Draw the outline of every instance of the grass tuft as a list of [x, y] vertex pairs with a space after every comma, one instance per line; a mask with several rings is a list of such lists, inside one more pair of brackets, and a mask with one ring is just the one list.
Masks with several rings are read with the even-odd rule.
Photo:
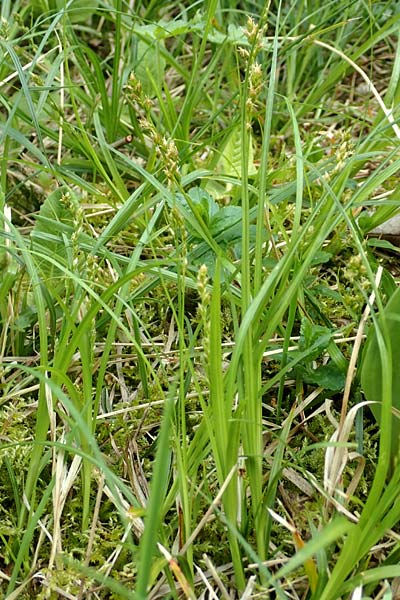
[[20, 0], [0, 5], [0, 492], [0, 595], [5, 598], [241, 598], [273, 597], [318, 600], [395, 597], [398, 576], [399, 478], [397, 423], [398, 238], [374, 230], [399, 212], [399, 15], [393, 3], [331, 2], [172, 2], [105, 0]]

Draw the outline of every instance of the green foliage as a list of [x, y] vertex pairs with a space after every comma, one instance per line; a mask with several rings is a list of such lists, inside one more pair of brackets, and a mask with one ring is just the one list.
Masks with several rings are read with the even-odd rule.
[[39, 268], [43, 276], [50, 281], [61, 277], [61, 272], [54, 263], [48, 261], [49, 257], [56, 262], [60, 262], [65, 267], [71, 266], [71, 262], [73, 258], [73, 247], [71, 241], [73, 233], [78, 227], [77, 218], [78, 200], [73, 192], [65, 187], [52, 192], [44, 201], [37, 216], [35, 225], [31, 232], [32, 250]]
[[[0, 30], [0, 146], [0, 388], [1, 596], [56, 597], [60, 592], [82, 598], [201, 597], [211, 588], [215, 596], [307, 597], [311, 600], [337, 600], [357, 593], [379, 598], [385, 593], [379, 577], [390, 577], [392, 534], [400, 522], [398, 449], [397, 382], [399, 302], [397, 266], [381, 253], [394, 246], [361, 237], [398, 210], [398, 123], [400, 46], [396, 44], [400, 17], [394, 3], [342, 2], [170, 2], [106, 0], [2, 0]], [[386, 265], [361, 367], [361, 382], [380, 430], [376, 432], [366, 409], [363, 417], [358, 388], [346, 378], [365, 301], [372, 292], [379, 263]]]
[[[296, 369], [297, 374], [300, 375], [305, 382], [322, 386], [325, 390], [336, 391], [343, 390], [345, 382], [345, 370], [332, 360], [319, 365], [315, 368], [314, 363], [318, 358], [321, 359], [323, 355], [331, 346], [333, 338], [333, 331], [327, 327], [313, 324], [306, 318], [302, 318], [301, 331], [298, 354], [307, 357], [297, 364]], [[291, 359], [296, 361], [296, 353], [292, 353]]]
[[[243, 144], [240, 127], [237, 127], [231, 131], [225, 143], [218, 162], [216, 166], [216, 171], [226, 175], [240, 178], [242, 170]], [[247, 153], [247, 174], [250, 176], [254, 176], [258, 173], [254, 161], [254, 153], [252, 136], [249, 134], [247, 142], [249, 146]]]
[[73, 0], [68, 2], [67, 0], [34, 0], [32, 4], [34, 8], [43, 12], [50, 11], [60, 11], [65, 10], [71, 23], [82, 23], [87, 21], [93, 14], [99, 5], [99, 0]]
[[[388, 409], [400, 409], [400, 376], [397, 366], [400, 360], [400, 349], [399, 345], [400, 333], [400, 292], [398, 288], [391, 296], [384, 309], [375, 319], [374, 323], [369, 332], [363, 357], [361, 373], [361, 384], [366, 397], [372, 403], [370, 407], [377, 422], [381, 425], [382, 415], [382, 406], [386, 405]], [[392, 442], [391, 458], [393, 462], [398, 460], [400, 432], [400, 422], [398, 416], [395, 412], [392, 416], [391, 438]], [[389, 380], [390, 386], [385, 383]]]
[[163, 89], [163, 85], [166, 63], [162, 53], [163, 47], [163, 42], [159, 40], [155, 40], [148, 42], [140, 39], [137, 45], [137, 65], [135, 70], [135, 74], [142, 84], [144, 93], [151, 98], [156, 96], [159, 90]]
[[[211, 239], [224, 254], [233, 258], [239, 258], [241, 253], [241, 230], [242, 212], [240, 206], [219, 206], [210, 194], [202, 188], [195, 187], [190, 189], [186, 195], [177, 194], [172, 203], [176, 205], [185, 219], [187, 230], [191, 235], [188, 241], [191, 245], [189, 254], [190, 264], [196, 265], [206, 264], [210, 273], [214, 275], [214, 267], [217, 253], [214, 246], [204, 240], [204, 228]], [[255, 226], [251, 225], [251, 241], [255, 241]]]

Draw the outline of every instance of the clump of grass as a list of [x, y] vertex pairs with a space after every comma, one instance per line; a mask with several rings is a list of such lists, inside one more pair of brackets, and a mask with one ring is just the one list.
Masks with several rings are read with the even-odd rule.
[[[274, 2], [260, 8], [251, 3], [136, 3], [135, 13], [122, 1], [2, 2], [0, 31], [1, 147], [0, 343], [2, 508], [0, 589], [4, 598], [65, 595], [76, 598], [161, 598], [218, 596], [247, 598], [270, 594], [328, 600], [347, 596], [381, 596], [397, 575], [397, 490], [400, 468], [391, 455], [393, 372], [389, 334], [376, 316], [397, 290], [396, 276], [364, 235], [397, 210], [398, 137], [398, 16], [388, 4]], [[363, 332], [373, 325], [367, 311], [372, 311], [382, 364], [380, 392], [379, 435], [360, 391]]]

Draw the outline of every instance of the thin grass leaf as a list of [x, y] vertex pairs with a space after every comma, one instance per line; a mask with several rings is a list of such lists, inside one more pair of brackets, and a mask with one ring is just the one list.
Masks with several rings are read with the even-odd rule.
[[153, 558], [159, 536], [159, 529], [161, 524], [162, 510], [164, 499], [167, 493], [167, 485], [169, 477], [170, 463], [169, 437], [170, 433], [173, 408], [173, 399], [172, 394], [164, 403], [164, 412], [158, 437], [156, 456], [154, 463], [150, 494], [146, 510], [144, 534], [141, 539], [139, 551], [139, 560], [140, 568], [135, 591], [135, 599], [140, 600], [146, 600], [147, 596], [147, 588], [150, 581], [150, 577]]

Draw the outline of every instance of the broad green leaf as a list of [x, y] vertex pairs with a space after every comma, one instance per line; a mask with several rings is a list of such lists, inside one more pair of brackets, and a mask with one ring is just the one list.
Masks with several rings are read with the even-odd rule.
[[385, 250], [387, 250], [398, 253], [400, 252], [400, 248], [391, 243], [390, 241], [376, 238], [371, 238], [367, 240], [367, 245], [371, 247], [381, 248]]
[[314, 265], [323, 264], [329, 262], [332, 258], [332, 253], [322, 250], [316, 252], [313, 258], [312, 264]]
[[242, 211], [241, 207], [229, 205], [221, 207], [217, 213], [212, 218], [210, 224], [210, 231], [214, 237], [221, 236], [227, 243], [241, 236], [241, 229]]
[[[241, 167], [243, 154], [241, 128], [237, 126], [230, 134], [226, 142], [217, 165], [217, 171], [230, 176], [241, 177]], [[254, 161], [253, 140], [251, 133], [249, 133], [248, 168], [248, 175], [252, 176], [256, 175], [257, 171]]]
[[328, 364], [319, 366], [316, 370], [307, 370], [303, 376], [305, 381], [322, 387], [325, 389], [332, 391], [339, 391], [344, 389], [346, 375], [343, 370], [339, 368], [331, 361]]
[[[400, 287], [393, 294], [387, 303], [382, 314], [378, 315], [376, 323], [372, 327], [368, 335], [361, 368], [361, 385], [367, 400], [379, 403], [371, 405], [371, 409], [379, 425], [381, 417], [381, 404], [384, 400], [383, 395], [383, 374], [386, 367], [383, 363], [377, 335], [376, 328], [387, 332], [386, 345], [392, 357], [392, 399], [393, 407], [399, 410], [400, 404]], [[397, 452], [399, 447], [400, 429], [400, 421], [397, 416], [393, 416], [392, 425], [392, 447], [393, 457]], [[382, 329], [383, 319], [386, 325], [385, 330]]]
[[161, 40], [170, 37], [185, 34], [191, 30], [191, 23], [180, 19], [171, 21], [161, 20], [157, 22], [144, 25], [136, 25], [134, 31], [140, 35], [152, 40], [156, 39]]
[[[69, 5], [67, 9], [67, 13], [71, 23], [75, 23], [84, 22], [88, 20], [93, 15], [94, 11], [98, 8], [99, 4], [99, 0], [73, 0]], [[57, 6], [58, 10], [64, 9], [68, 1], [64, 0], [57, 0]]]
[[148, 42], [140, 39], [137, 46], [137, 65], [135, 69], [135, 74], [140, 81], [146, 95], [154, 98], [157, 94], [157, 90], [161, 90], [163, 86], [166, 62], [160, 49], [164, 44], [162, 40], [155, 40]]
[[[233, 45], [249, 46], [249, 41], [245, 34], [244, 28], [231, 23], [232, 24], [228, 24], [227, 33], [219, 31], [216, 27], [212, 29], [208, 36], [209, 41], [216, 44], [222, 44], [227, 42]], [[201, 33], [201, 27], [196, 27], [197, 32]]]
[[309, 319], [304, 317], [301, 323], [299, 346], [299, 351], [301, 352], [315, 346], [315, 350], [308, 358], [309, 361], [314, 360], [320, 356], [322, 352], [326, 350], [332, 338], [332, 332], [329, 328], [312, 323]]
[[[218, 213], [220, 209], [218, 205], [210, 194], [205, 190], [199, 187], [193, 187], [188, 191], [187, 195], [195, 206], [204, 222], [205, 222], [208, 226], [214, 215]], [[175, 197], [175, 200], [181, 210], [184, 209], [183, 214], [187, 211], [192, 212], [188, 202], [184, 196], [178, 193]]]

